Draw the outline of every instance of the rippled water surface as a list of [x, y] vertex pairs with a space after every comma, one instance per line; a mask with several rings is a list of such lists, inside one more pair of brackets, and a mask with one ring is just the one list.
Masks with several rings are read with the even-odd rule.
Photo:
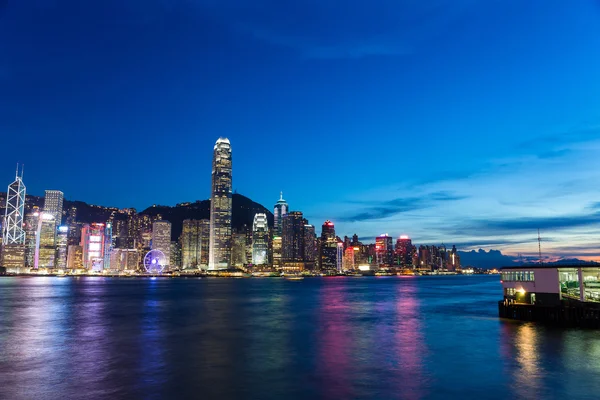
[[498, 276], [446, 277], [319, 278], [291, 281], [274, 278], [230, 279], [168, 279], [64, 278], [0, 278], [0, 399], [12, 399], [372, 399], [600, 399], [600, 331], [552, 329], [530, 324], [497, 319], [497, 301], [502, 297]]

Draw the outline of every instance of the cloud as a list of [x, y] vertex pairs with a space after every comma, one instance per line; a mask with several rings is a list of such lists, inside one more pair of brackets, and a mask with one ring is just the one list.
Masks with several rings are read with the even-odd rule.
[[403, 197], [385, 201], [375, 202], [349, 202], [355, 204], [369, 205], [367, 207], [351, 215], [338, 217], [338, 220], [342, 222], [356, 222], [361, 221], [376, 220], [393, 216], [402, 213], [419, 210], [432, 207], [438, 203], [443, 202], [458, 201], [467, 198], [447, 191], [438, 191], [418, 197]]

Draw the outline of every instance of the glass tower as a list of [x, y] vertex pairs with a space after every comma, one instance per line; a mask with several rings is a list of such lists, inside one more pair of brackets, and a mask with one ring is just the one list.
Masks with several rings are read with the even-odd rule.
[[232, 209], [232, 155], [231, 146], [229, 140], [225, 138], [219, 138], [214, 147], [212, 174], [212, 185], [210, 215], [210, 223], [209, 262], [208, 269], [212, 270], [225, 269], [229, 268], [231, 261], [231, 239], [232, 233], [231, 229]]
[[23, 169], [19, 174], [19, 168], [17, 164], [17, 169], [15, 181], [8, 186], [5, 214], [3, 228], [4, 228], [3, 237], [3, 245], [25, 245], [25, 232], [23, 228], [24, 211], [26, 188], [22, 180], [23, 174]]
[[55, 223], [55, 228], [61, 225], [63, 209], [64, 196], [63, 192], [56, 190], [45, 190], [44, 207], [44, 212], [53, 215]]
[[266, 213], [257, 213], [254, 217], [252, 233], [252, 265], [262, 265], [268, 263], [268, 252], [269, 232]]
[[282, 222], [283, 218], [288, 212], [288, 203], [284, 200], [282, 196], [282, 192], [280, 192], [280, 198], [274, 207], [274, 236], [282, 237]]

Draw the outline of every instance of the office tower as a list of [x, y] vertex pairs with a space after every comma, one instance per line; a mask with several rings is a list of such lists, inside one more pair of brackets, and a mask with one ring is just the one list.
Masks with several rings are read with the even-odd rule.
[[72, 270], [83, 270], [83, 248], [79, 245], [68, 245], [67, 264], [67, 269]]
[[210, 214], [210, 227], [209, 270], [227, 269], [231, 262], [231, 237], [232, 233], [231, 229], [232, 203], [232, 155], [231, 146], [229, 140], [225, 138], [219, 138], [214, 147], [212, 173], [212, 184]]
[[35, 265], [35, 260], [37, 237], [38, 225], [40, 214], [39, 207], [33, 207], [32, 212], [27, 213], [25, 217], [24, 227], [25, 231], [25, 266], [32, 269]]
[[54, 215], [49, 213], [41, 213], [38, 222], [35, 263], [34, 267], [37, 269], [42, 268], [55, 268], [56, 244], [56, 225]]
[[201, 220], [184, 220], [182, 230], [180, 237], [182, 268], [186, 269], [193, 268], [198, 268], [202, 267], [207, 268], [208, 264], [210, 228], [210, 221], [206, 219]]
[[405, 235], [401, 235], [397, 241], [395, 250], [396, 258], [396, 264], [405, 267], [412, 267], [413, 262], [412, 259], [412, 248], [413, 248], [411, 239]]
[[110, 255], [110, 262], [111, 270], [117, 272], [133, 272], [138, 269], [139, 259], [139, 254], [137, 249], [128, 249], [112, 248]]
[[65, 270], [67, 267], [68, 238], [68, 226], [59, 226], [58, 228], [56, 244], [56, 260], [55, 264], [57, 269]]
[[64, 196], [63, 192], [56, 190], [45, 190], [44, 207], [44, 212], [50, 214], [54, 217], [55, 224], [55, 228], [61, 225], [62, 220], [63, 206]]
[[304, 228], [304, 261], [314, 264], [317, 260], [318, 251], [317, 248], [315, 226], [305, 223]]
[[164, 254], [166, 263], [165, 268], [168, 268], [170, 264], [171, 244], [171, 223], [167, 221], [161, 221], [155, 221], [152, 225], [152, 250], [160, 250]]
[[113, 230], [113, 226], [112, 222], [107, 222], [105, 227], [104, 234], [104, 242], [103, 265], [103, 270], [110, 270], [111, 268], [110, 264], [111, 260], [110, 256], [113, 248], [112, 242]]
[[427, 246], [421, 245], [420, 247], [419, 245], [418, 256], [418, 268], [423, 269], [431, 269], [431, 255], [430, 248]]
[[105, 243], [104, 238], [105, 225], [101, 223], [94, 223], [90, 224], [85, 224], [82, 229], [81, 245], [83, 254], [83, 268], [89, 271], [101, 272], [103, 268], [104, 244]]
[[343, 269], [343, 265], [344, 247], [344, 242], [342, 241], [338, 241], [337, 246], [336, 264], [338, 273], [341, 273]]
[[286, 201], [282, 198], [282, 192], [280, 192], [280, 198], [274, 207], [274, 231], [272, 235], [282, 237], [282, 220], [284, 216], [288, 213], [288, 205]]
[[282, 265], [282, 237], [280, 236], [273, 236], [272, 243], [272, 254], [273, 260], [272, 258], [273, 267], [276, 269], [280, 269]]
[[376, 261], [377, 265], [386, 266], [391, 266], [393, 263], [393, 254], [392, 237], [387, 234], [382, 234], [376, 238], [375, 248], [376, 250]]
[[309, 267], [305, 261], [304, 243], [305, 243], [304, 227], [307, 221], [303, 218], [302, 212], [292, 211], [282, 217], [282, 250], [281, 267], [284, 271], [293, 272], [303, 271]]
[[261, 265], [268, 264], [268, 254], [269, 236], [269, 232], [266, 213], [257, 213], [254, 217], [252, 232], [252, 265]]
[[8, 186], [6, 202], [5, 214], [3, 224], [3, 245], [25, 245], [25, 232], [23, 228], [24, 211], [26, 191], [26, 188], [22, 180], [23, 174], [23, 169], [19, 174], [19, 168], [17, 164], [17, 169], [15, 181]]
[[235, 229], [232, 231], [231, 246], [231, 265], [237, 267], [242, 267], [247, 264], [252, 260], [248, 258], [247, 247], [247, 226], [244, 225], [241, 229]]
[[342, 270], [345, 271], [354, 270], [355, 268], [355, 251], [358, 252], [359, 248], [358, 247], [348, 246], [344, 251], [343, 259], [342, 264]]
[[322, 230], [319, 245], [319, 269], [324, 273], [329, 274], [333, 274], [337, 273], [337, 241], [335, 233], [334, 224], [328, 220], [322, 225]]
[[68, 226], [68, 241], [69, 245], [79, 245], [81, 240], [81, 224], [78, 224], [76, 219], [77, 213], [77, 208], [73, 206], [69, 208], [66, 219], [66, 226]]
[[177, 242], [171, 241], [170, 260], [170, 264], [171, 268], [176, 269], [180, 269], [182, 264], [181, 251], [181, 247], [179, 243]]

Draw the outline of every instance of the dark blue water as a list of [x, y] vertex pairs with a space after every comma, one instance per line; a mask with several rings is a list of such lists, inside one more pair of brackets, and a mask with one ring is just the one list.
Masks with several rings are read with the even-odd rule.
[[502, 297], [498, 276], [447, 277], [319, 278], [291, 281], [279, 279], [195, 279], [35, 278], [0, 278], [0, 399], [327, 399], [600, 399], [600, 331], [551, 329], [531, 324], [498, 320], [497, 301]]

